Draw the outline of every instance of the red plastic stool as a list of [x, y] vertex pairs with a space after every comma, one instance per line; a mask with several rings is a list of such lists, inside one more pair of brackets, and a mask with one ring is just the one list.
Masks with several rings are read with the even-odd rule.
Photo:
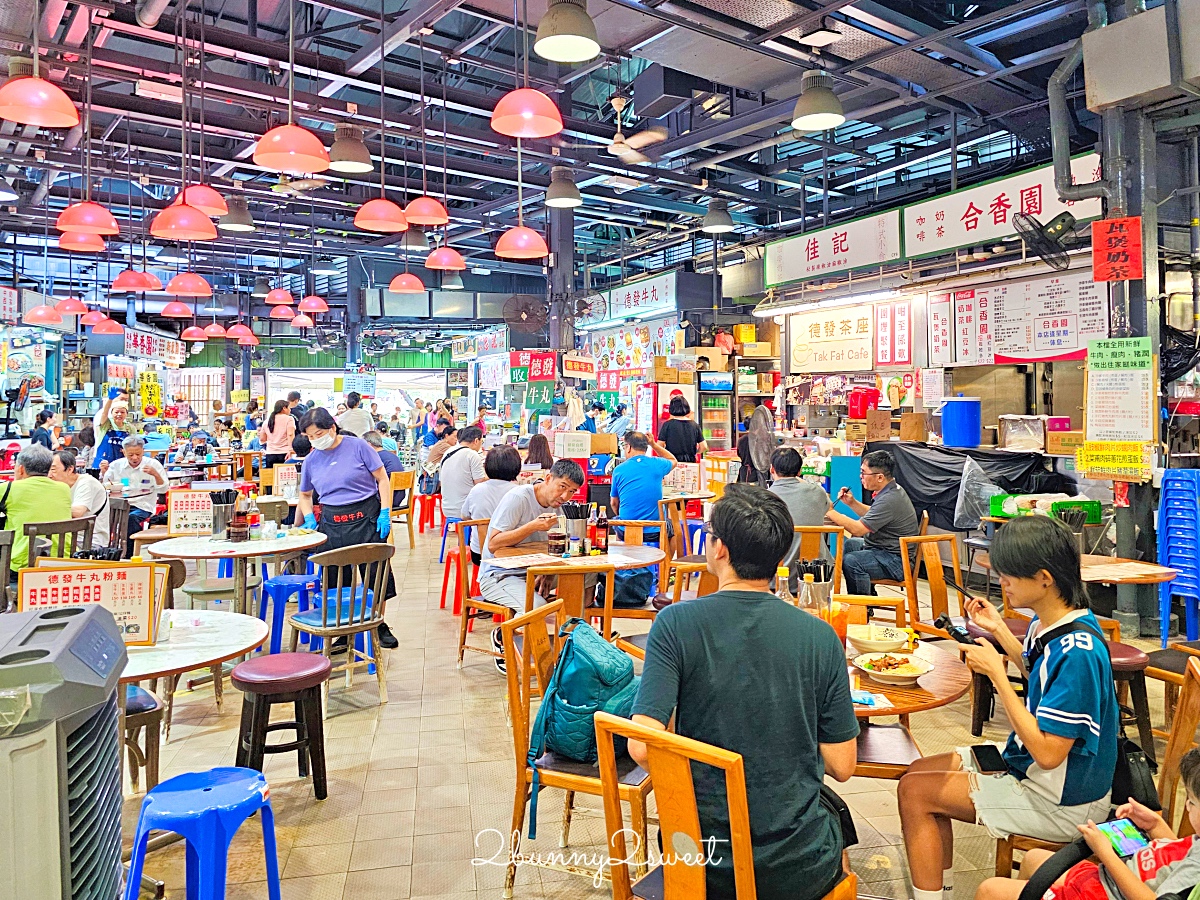
[[[446, 608], [446, 594], [452, 569], [453, 567], [455, 585], [454, 590], [453, 615], [457, 616], [461, 614], [461, 571], [459, 567], [459, 551], [457, 547], [451, 547], [446, 552], [442, 586], [440, 608]], [[478, 579], [478, 570], [468, 562], [471, 573], [471, 583], [469, 588], [472, 596], [479, 596]]]
[[436, 495], [427, 495], [423, 494], [418, 496], [419, 510], [419, 533], [423, 533], [427, 524], [431, 529], [435, 529], [435, 513], [437, 502], [440, 502], [440, 494]]

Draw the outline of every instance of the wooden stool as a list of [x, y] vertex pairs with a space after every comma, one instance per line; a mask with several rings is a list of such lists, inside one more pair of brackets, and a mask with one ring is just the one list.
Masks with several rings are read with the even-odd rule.
[[[145, 767], [147, 790], [151, 790], [159, 784], [159, 758], [161, 727], [165, 709], [164, 704], [152, 693], [136, 685], [126, 685], [126, 709], [124, 742], [128, 753], [130, 781], [134, 792], [139, 790], [139, 769]], [[138, 743], [139, 733], [144, 729], [144, 747]]]
[[[298, 772], [301, 777], [307, 777], [311, 763], [314, 792], [317, 799], [326, 799], [327, 793], [321, 687], [329, 678], [332, 666], [328, 657], [307, 653], [279, 653], [252, 658], [237, 665], [231, 673], [232, 684], [244, 693], [236, 765], [261, 771], [265, 754], [298, 751]], [[295, 721], [269, 723], [271, 705], [294, 703]], [[294, 741], [268, 745], [266, 739], [268, 732], [276, 730], [295, 730], [297, 737]]]
[[1145, 673], [1150, 661], [1149, 656], [1140, 649], [1118, 641], [1110, 641], [1108, 645], [1114, 680], [1118, 687], [1119, 694], [1124, 694], [1126, 685], [1132, 707], [1131, 711], [1122, 705], [1120, 712], [1121, 725], [1136, 724], [1142, 749], [1152, 764], [1157, 763], [1146, 686]]

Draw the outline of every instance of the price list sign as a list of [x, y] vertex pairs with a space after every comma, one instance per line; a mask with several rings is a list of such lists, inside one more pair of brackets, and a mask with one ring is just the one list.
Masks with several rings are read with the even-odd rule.
[[33, 568], [21, 570], [19, 574], [18, 599], [21, 611], [42, 610], [75, 605], [98, 604], [109, 610], [115, 618], [127, 645], [140, 646], [152, 645], [155, 641], [158, 622], [158, 609], [155, 598], [153, 565], [132, 563], [127, 565], [71, 568]]
[[170, 537], [211, 535], [213, 530], [213, 509], [212, 496], [209, 491], [194, 491], [172, 490], [167, 494], [168, 510], [168, 533]]
[[1088, 345], [1085, 422], [1085, 445], [1077, 454], [1077, 468], [1089, 476], [1122, 481], [1143, 481], [1150, 476], [1150, 447], [1155, 440], [1154, 357], [1150, 337], [1090, 341]]
[[273, 490], [275, 494], [283, 498], [289, 500], [298, 498], [298, 473], [295, 464], [278, 464], [272, 468], [274, 479], [274, 485]]

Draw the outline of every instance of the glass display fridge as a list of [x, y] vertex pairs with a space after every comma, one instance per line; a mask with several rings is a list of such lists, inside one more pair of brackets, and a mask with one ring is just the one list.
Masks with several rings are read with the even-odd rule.
[[697, 416], [704, 438], [710, 450], [728, 450], [734, 447], [735, 432], [733, 418], [733, 384], [734, 374], [729, 372], [697, 371], [695, 375], [698, 389]]

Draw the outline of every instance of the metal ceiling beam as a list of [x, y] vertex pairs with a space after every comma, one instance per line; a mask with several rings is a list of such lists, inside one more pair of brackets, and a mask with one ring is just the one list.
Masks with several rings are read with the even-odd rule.
[[[389, 54], [412, 38], [422, 28], [429, 27], [459, 6], [464, 0], [418, 0], [415, 4], [385, 26], [383, 41], [384, 55]], [[371, 40], [345, 60], [343, 71], [349, 75], [360, 75], [377, 65], [381, 59], [380, 46]]]
[[779, 38], [796, 29], [805, 27], [810, 24], [815, 24], [828, 15], [844, 7], [856, 2], [856, 0], [832, 0], [817, 10], [810, 11], [790, 17], [751, 39], [754, 43], [761, 43]]

